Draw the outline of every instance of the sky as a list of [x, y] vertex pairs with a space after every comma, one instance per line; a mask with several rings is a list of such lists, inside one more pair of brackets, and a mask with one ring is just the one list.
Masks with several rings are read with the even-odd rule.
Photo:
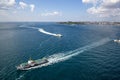
[[28, 21], [33, 22], [31, 21], [51, 22], [68, 21], [109, 21], [120, 22], [120, 0], [0, 0], [0, 22], [11, 22], [15, 21], [20, 22], [18, 21], [23, 22]]

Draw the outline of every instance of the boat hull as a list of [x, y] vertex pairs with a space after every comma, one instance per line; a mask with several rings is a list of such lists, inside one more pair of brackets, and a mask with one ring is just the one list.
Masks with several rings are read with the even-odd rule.
[[42, 60], [42, 61], [34, 63], [34, 65], [30, 65], [26, 63], [24, 66], [22, 64], [16, 67], [18, 71], [19, 70], [28, 70], [36, 68], [43, 65], [48, 63], [50, 61], [46, 60]]

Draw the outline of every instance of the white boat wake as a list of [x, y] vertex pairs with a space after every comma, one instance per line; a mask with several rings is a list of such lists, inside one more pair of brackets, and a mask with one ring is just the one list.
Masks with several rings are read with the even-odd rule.
[[77, 49], [63, 53], [60, 53], [54, 54], [48, 57], [46, 57], [49, 62], [41, 65], [39, 66], [33, 67], [29, 69], [39, 68], [45, 66], [51, 65], [55, 63], [56, 63], [70, 59], [71, 57], [79, 55], [80, 53], [84, 53], [83, 52], [91, 49], [105, 44], [106, 43], [110, 41], [110, 39], [108, 38], [104, 38], [106, 39], [103, 39], [97, 42], [95, 42], [91, 44]]
[[[63, 37], [62, 36], [61, 34], [57, 34], [46, 31], [44, 29], [35, 27], [25, 27], [28, 28], [36, 29], [40, 32], [48, 35], [59, 37]], [[25, 26], [21, 26], [19, 27], [23, 27]]]
[[61, 34], [57, 34], [45, 31], [44, 29], [40, 28], [37, 30], [42, 33], [50, 35], [55, 36], [61, 37], [62, 35]]
[[[32, 67], [31, 69], [39, 68], [51, 65], [56, 63], [60, 63], [59, 62], [67, 60], [75, 56], [79, 55], [79, 54], [89, 50], [96, 47], [103, 45], [110, 41], [110, 39], [109, 38], [105, 38], [97, 42], [95, 42], [91, 44], [77, 49], [70, 51], [67, 52], [54, 54], [50, 56], [46, 57], [47, 58], [49, 62], [45, 64], [39, 65], [41, 66]], [[20, 75], [20, 77], [15, 80], [19, 80], [24, 76], [21, 77]]]

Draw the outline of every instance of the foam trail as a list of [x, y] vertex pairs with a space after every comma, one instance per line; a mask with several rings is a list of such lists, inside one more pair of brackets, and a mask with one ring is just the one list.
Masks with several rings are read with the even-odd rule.
[[[27, 28], [37, 29], [39, 32], [49, 35], [60, 37], [63, 36], [61, 34], [57, 34], [46, 31], [44, 29], [35, 27], [26, 27]], [[26, 26], [18, 26], [20, 27], [24, 27]]]
[[[99, 46], [102, 45], [103, 45], [111, 40], [108, 38], [104, 38], [106, 39], [103, 39], [100, 41], [94, 43], [90, 45], [84, 46], [86, 47], [79, 48], [75, 50], [64, 53], [55, 54], [49, 57], [51, 58], [47, 59], [49, 60], [50, 64], [58, 63], [58, 62], [70, 59], [72, 57], [84, 52], [85, 51], [86, 51]], [[46, 66], [47, 66], [47, 65], [46, 64]]]
[[23, 80], [24, 76], [30, 71], [27, 71], [21, 75], [14, 80]]
[[27, 27], [23, 25], [18, 27], [22, 27], [29, 28], [36, 29], [40, 29], [36, 27]]
[[106, 43], [110, 41], [110, 39], [108, 38], [104, 38], [106, 39], [103, 39], [99, 41], [86, 46], [81, 48], [76, 49], [72, 51], [69, 51], [64, 53], [60, 53], [54, 54], [48, 57], [47, 58], [49, 62], [45, 64], [35, 67], [33, 68], [39, 68], [45, 66], [51, 65], [55, 63], [56, 63], [70, 59], [71, 57], [79, 55], [80, 53], [84, 53], [83, 52], [91, 49], [105, 44]]
[[44, 29], [40, 28], [37, 30], [42, 33], [54, 36], [63, 36], [61, 34], [57, 34], [45, 31]]
[[[106, 43], [110, 41], [110, 39], [109, 38], [105, 38], [97, 42], [91, 44], [77, 49], [63, 53], [60, 53], [54, 54], [48, 57], [47, 58], [49, 62], [45, 64], [32, 68], [32, 69], [37, 68], [41, 68], [41, 67], [50, 65], [63, 61], [67, 60], [71, 58], [80, 54], [80, 53], [84, 53], [83, 52], [91, 49], [105, 44]], [[15, 80], [21, 80], [21, 78], [23, 78], [25, 74], [21, 75]]]
[[14, 80], [19, 80], [24, 77], [24, 73], [23, 75], [21, 75], [17, 78]]

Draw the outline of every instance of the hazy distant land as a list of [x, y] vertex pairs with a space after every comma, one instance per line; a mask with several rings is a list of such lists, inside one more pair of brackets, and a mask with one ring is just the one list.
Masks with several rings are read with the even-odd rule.
[[76, 24], [80, 25], [79, 24], [87, 25], [85, 24], [90, 24], [103, 25], [120, 25], [120, 22], [88, 22], [90, 21], [86, 22], [75, 22], [70, 21], [66, 22], [58, 22], [61, 24], [68, 24], [72, 25]]

